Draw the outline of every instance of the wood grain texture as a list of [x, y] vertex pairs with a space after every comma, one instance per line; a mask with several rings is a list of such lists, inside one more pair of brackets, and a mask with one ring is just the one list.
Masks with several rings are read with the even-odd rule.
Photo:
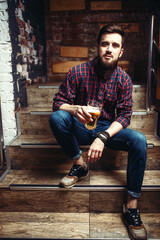
[[[104, 213], [98, 214], [94, 213], [96, 214], [90, 214], [90, 238], [95, 238], [100, 239], [104, 238], [117, 239], [121, 238], [126, 239], [128, 239], [128, 232], [124, 224], [121, 214], [116, 214], [110, 213], [112, 214]], [[143, 213], [141, 216], [143, 222], [147, 230], [149, 238], [158, 239], [160, 238], [160, 214], [152, 214]]]
[[[113, 191], [111, 192], [90, 192], [90, 212], [97, 213], [118, 213], [122, 211], [122, 206], [125, 201], [126, 203], [127, 193], [128, 192], [120, 192], [111, 190]], [[155, 192], [143, 192], [142, 190], [142, 194], [140, 199], [138, 203], [138, 206], [141, 212], [146, 213], [160, 213], [159, 201], [160, 197], [160, 193], [159, 191]]]
[[1, 225], [0, 234], [1, 237], [11, 237], [18, 238], [22, 237], [33, 238], [52, 238], [56, 239], [63, 238], [89, 238], [89, 213], [37, 213], [15, 212], [7, 213], [1, 212], [0, 227]]
[[[54, 146], [48, 144], [56, 143], [53, 136], [41, 135], [21, 135], [10, 147], [10, 152], [11, 164], [13, 169], [21, 169], [25, 170], [34, 169], [49, 169], [57, 171], [61, 169], [70, 169], [71, 161], [59, 146], [57, 146], [57, 149], [53, 148]], [[105, 148], [101, 159], [95, 163], [90, 163], [90, 170], [105, 170], [109, 169], [116, 170], [125, 170], [127, 167], [128, 153], [123, 151], [114, 151], [110, 149]], [[154, 147], [150, 149], [147, 149], [147, 161], [146, 170], [158, 170], [160, 167], [160, 160], [159, 156], [160, 142], [152, 135], [146, 135], [148, 143], [154, 144]], [[31, 144], [41, 144], [34, 148], [29, 147], [25, 150], [20, 147], [22, 143]], [[83, 157], [86, 162], [87, 156], [88, 146], [81, 146], [81, 150], [83, 151]]]
[[91, 1], [91, 9], [92, 11], [97, 10], [121, 10], [122, 8], [122, 6], [121, 1], [106, 1], [108, 2], [102, 1]]
[[36, 191], [12, 191], [4, 189], [1, 189], [0, 196], [0, 204], [1, 212], [44, 212], [73, 213], [87, 213], [89, 210], [89, 193], [87, 192], [65, 191], [40, 191], [42, 190]]
[[62, 46], [61, 49], [60, 55], [63, 57], [77, 57], [84, 58], [88, 58], [88, 48], [86, 47], [82, 47], [66, 46]]
[[64, 62], [57, 62], [53, 63], [53, 73], [66, 73], [72, 68], [75, 66], [83, 63], [87, 61], [66, 61]]
[[[95, 238], [100, 239], [106, 238], [115, 239], [119, 239], [123, 238], [128, 239], [128, 235], [127, 230], [124, 224], [120, 213], [55, 213], [41, 213], [13, 212], [0, 212], [0, 227], [1, 225], [0, 232], [1, 237], [29, 238], [54, 238], [58, 239], [62, 238], [69, 239], [67, 238], [77, 239], [86, 238], [91, 239]], [[156, 213], [152, 214], [146, 213], [142, 213], [141, 216], [143, 222], [147, 230], [149, 238], [156, 239], [160, 239], [160, 214]]]
[[73, 1], [75, 0], [50, 0], [50, 11], [62, 11], [77, 10], [81, 10], [85, 9], [85, 0]]
[[[31, 135], [52, 135], [52, 133], [51, 129], [49, 125], [49, 119], [52, 113], [52, 110], [51, 110], [44, 112], [39, 111], [35, 111], [36, 114], [32, 114], [32, 109], [31, 111], [26, 109], [26, 111], [20, 111], [20, 120], [21, 130], [22, 134]], [[133, 112], [131, 119], [131, 124], [130, 122], [129, 128], [133, 129], [142, 133], [146, 135], [146, 134], [149, 135], [153, 134], [155, 127], [155, 112], [153, 112], [149, 114], [145, 111], [143, 110], [144, 111], [139, 111]]]

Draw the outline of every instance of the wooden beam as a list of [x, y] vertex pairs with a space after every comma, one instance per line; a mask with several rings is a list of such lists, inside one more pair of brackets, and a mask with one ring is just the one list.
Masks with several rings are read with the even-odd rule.
[[118, 65], [123, 68], [124, 71], [128, 72], [129, 68], [129, 61], [118, 61]]
[[91, 10], [120, 10], [122, 9], [121, 2], [122, 1], [106, 1], [108, 2], [104, 1], [92, 1], [91, 4]]
[[[139, 32], [139, 23], [135, 23], [130, 22], [126, 23], [117, 23], [115, 24], [121, 26], [125, 33], [126, 32]], [[100, 24], [100, 28], [107, 24], [108, 23], [104, 24]]]
[[86, 47], [66, 46], [67, 47], [62, 46], [61, 49], [61, 56], [64, 57], [78, 57], [87, 58], [88, 56], [88, 48]]
[[53, 73], [67, 73], [69, 70], [70, 69], [75, 66], [85, 62], [87, 61], [66, 61], [64, 62], [57, 62], [53, 63]]
[[50, 0], [50, 11], [62, 11], [77, 10], [84, 10], [85, 8], [85, 0], [77, 0], [79, 1], [71, 0]]

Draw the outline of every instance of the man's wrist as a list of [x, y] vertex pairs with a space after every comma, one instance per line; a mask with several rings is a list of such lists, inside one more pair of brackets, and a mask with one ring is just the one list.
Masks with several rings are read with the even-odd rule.
[[105, 145], [110, 139], [110, 134], [108, 132], [104, 131], [105, 132], [99, 132], [97, 133], [97, 137], [101, 139], [101, 140]]

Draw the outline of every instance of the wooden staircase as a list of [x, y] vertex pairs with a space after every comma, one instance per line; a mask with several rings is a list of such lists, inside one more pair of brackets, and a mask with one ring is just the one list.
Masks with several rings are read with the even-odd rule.
[[[129, 239], [126, 228], [121, 217], [122, 204], [126, 201], [126, 177], [127, 153], [122, 151], [114, 151], [106, 148], [100, 161], [89, 166], [90, 170], [89, 175], [86, 179], [77, 183], [77, 185], [70, 190], [59, 188], [58, 184], [60, 180], [68, 171], [72, 167], [72, 162], [65, 154], [57, 143], [52, 134], [48, 124], [49, 117], [52, 112], [52, 100], [55, 94], [58, 90], [58, 84], [54, 83], [36, 84], [27, 87], [28, 107], [20, 110], [18, 117], [18, 122], [20, 127], [18, 137], [7, 146], [7, 161], [11, 168], [9, 172], [0, 184], [0, 238], [47, 239], [77, 239], [81, 238], [88, 239]], [[153, 110], [149, 112], [145, 111], [146, 88], [142, 85], [135, 85], [133, 90], [134, 110], [130, 127], [145, 134], [147, 138], [148, 149], [147, 150], [147, 165], [142, 190], [142, 194], [138, 206], [141, 212], [142, 219], [147, 229], [149, 239], [160, 239], [160, 149], [160, 143], [154, 135], [155, 113]], [[82, 146], [84, 159], [89, 146]]]

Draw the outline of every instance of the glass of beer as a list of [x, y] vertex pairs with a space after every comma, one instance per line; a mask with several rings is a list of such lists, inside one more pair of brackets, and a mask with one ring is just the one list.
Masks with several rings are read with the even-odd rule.
[[97, 101], [93, 100], [92, 100], [90, 101], [89, 101], [87, 105], [88, 107], [88, 111], [92, 116], [92, 121], [86, 123], [85, 126], [87, 129], [91, 130], [95, 129], [97, 125], [97, 121], [99, 117], [101, 112], [102, 104]]

